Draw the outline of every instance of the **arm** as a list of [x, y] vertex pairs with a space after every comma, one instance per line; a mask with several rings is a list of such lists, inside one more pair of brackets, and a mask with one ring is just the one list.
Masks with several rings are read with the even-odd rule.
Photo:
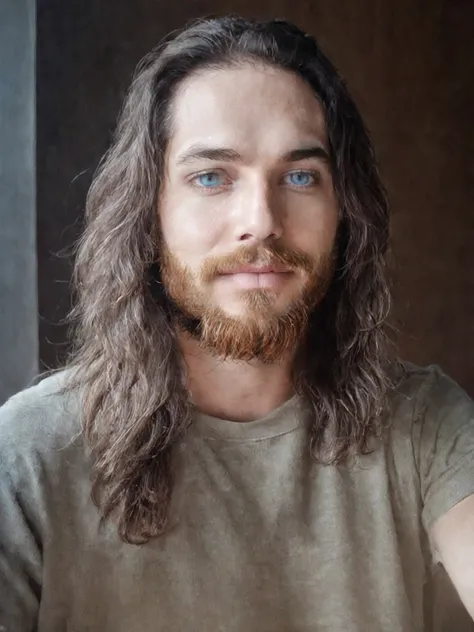
[[471, 495], [456, 505], [435, 522], [431, 530], [431, 537], [439, 553], [442, 562], [461, 599], [470, 615], [474, 620], [474, 495]]
[[35, 491], [35, 466], [34, 459], [29, 458], [25, 434], [29, 431], [23, 422], [25, 413], [15, 405], [15, 400], [11, 400], [0, 409], [0, 630], [11, 632], [30, 632], [36, 628], [42, 577], [40, 539], [38, 527], [38, 495]]
[[0, 476], [0, 629], [15, 632], [29, 632], [36, 628], [41, 579], [41, 555], [35, 535], [32, 531], [27, 517], [18, 497], [18, 492], [8, 473], [1, 471]]
[[436, 367], [432, 367], [428, 378], [419, 392], [413, 428], [415, 455], [419, 470], [422, 502], [422, 520], [431, 543], [433, 561], [442, 563], [452, 583], [470, 615], [474, 619], [474, 402], [460, 387]]

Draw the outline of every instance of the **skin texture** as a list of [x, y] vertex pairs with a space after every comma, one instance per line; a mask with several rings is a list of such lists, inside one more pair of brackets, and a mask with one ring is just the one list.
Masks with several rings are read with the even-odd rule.
[[[317, 285], [321, 296], [326, 285], [334, 250], [339, 212], [333, 187], [323, 112], [312, 90], [297, 75], [267, 66], [244, 64], [240, 66], [201, 71], [181, 83], [173, 104], [171, 138], [166, 155], [164, 180], [159, 205], [162, 238], [172, 266], [179, 266], [187, 280], [187, 296], [192, 293], [191, 307], [195, 317], [204, 306], [243, 325], [258, 321], [260, 328], [288, 313], [310, 287]], [[258, 418], [275, 408], [291, 395], [291, 363], [295, 348], [288, 348], [275, 362], [223, 360], [182, 332], [181, 344], [188, 371], [188, 381], [194, 402], [207, 413], [243, 421]], [[243, 250], [256, 253], [256, 265], [274, 260], [268, 252], [277, 249], [289, 256], [296, 254], [309, 264], [281, 273], [213, 275], [202, 274], [215, 262], [242, 262], [236, 254]], [[204, 148], [230, 150], [224, 155], [192, 156]], [[316, 155], [305, 157], [290, 152], [311, 148]]]
[[436, 522], [433, 526], [431, 536], [439, 552], [442, 562], [470, 615], [474, 620], [474, 496], [471, 495], [456, 505]]

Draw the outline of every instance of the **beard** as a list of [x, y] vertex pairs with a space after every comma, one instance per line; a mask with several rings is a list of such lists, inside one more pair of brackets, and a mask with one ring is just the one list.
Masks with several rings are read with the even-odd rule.
[[[325, 296], [333, 277], [335, 256], [333, 251], [317, 259], [313, 259], [303, 252], [295, 249], [291, 250], [276, 243], [263, 246], [243, 246], [233, 253], [225, 256], [209, 258], [203, 263], [196, 283], [193, 272], [162, 244], [160, 261], [161, 277], [167, 296], [172, 316], [177, 326], [199, 341], [201, 346], [219, 357], [242, 361], [260, 360], [266, 363], [273, 363], [289, 352], [295, 352], [304, 341], [310, 315]], [[280, 313], [275, 312], [273, 305], [277, 296], [274, 291], [266, 289], [252, 289], [241, 293], [247, 311], [242, 316], [231, 316], [220, 307], [212, 305], [212, 298], [206, 290], [219, 275], [245, 264], [257, 264], [261, 265], [282, 264], [288, 270], [302, 274], [304, 280], [299, 292]]]

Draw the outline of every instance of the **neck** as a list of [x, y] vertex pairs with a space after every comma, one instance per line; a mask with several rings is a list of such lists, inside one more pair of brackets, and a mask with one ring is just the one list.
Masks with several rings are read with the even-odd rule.
[[281, 358], [278, 363], [270, 364], [255, 361], [243, 362], [219, 358], [200, 346], [199, 342], [186, 334], [180, 332], [179, 337], [180, 346], [187, 370], [187, 380], [193, 403], [201, 412], [227, 420], [244, 422], [262, 418], [282, 404], [293, 395], [291, 372], [293, 354]]

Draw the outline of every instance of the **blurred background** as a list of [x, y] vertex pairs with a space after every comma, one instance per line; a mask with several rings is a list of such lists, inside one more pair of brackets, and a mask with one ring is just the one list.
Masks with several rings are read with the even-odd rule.
[[[400, 330], [399, 345], [403, 357], [419, 364], [438, 363], [474, 397], [474, 158], [474, 2], [470, 0], [186, 0], [175, 2], [145, 0], [37, 0], [0, 0], [0, 355], [0, 403], [30, 382], [38, 371], [59, 366], [67, 351], [65, 317], [71, 305], [70, 289], [71, 259], [65, 253], [81, 232], [84, 199], [96, 166], [109, 143], [123, 97], [137, 62], [166, 34], [194, 17], [233, 12], [254, 18], [288, 18], [315, 36], [346, 79], [373, 136], [393, 212], [394, 322]], [[446, 629], [460, 629], [464, 615], [442, 573], [436, 589], [442, 598], [435, 600], [442, 612], [437, 618], [440, 629], [447, 620]], [[455, 609], [442, 606], [450, 601]]]
[[32, 0], [0, 0], [0, 314], [0, 401], [29, 382], [37, 371], [58, 366], [67, 351], [65, 317], [70, 307], [71, 259], [64, 252], [80, 234], [84, 201], [96, 164], [108, 146], [122, 100], [137, 61], [167, 33], [197, 16], [234, 12], [258, 18], [285, 17], [315, 35], [347, 81], [374, 138], [393, 213], [394, 320], [400, 331], [401, 356], [420, 364], [438, 363], [474, 396], [474, 287], [473, 256], [474, 234], [474, 124], [474, 1], [468, 0], [181, 0], [175, 3], [155, 0], [38, 0], [36, 9]]

